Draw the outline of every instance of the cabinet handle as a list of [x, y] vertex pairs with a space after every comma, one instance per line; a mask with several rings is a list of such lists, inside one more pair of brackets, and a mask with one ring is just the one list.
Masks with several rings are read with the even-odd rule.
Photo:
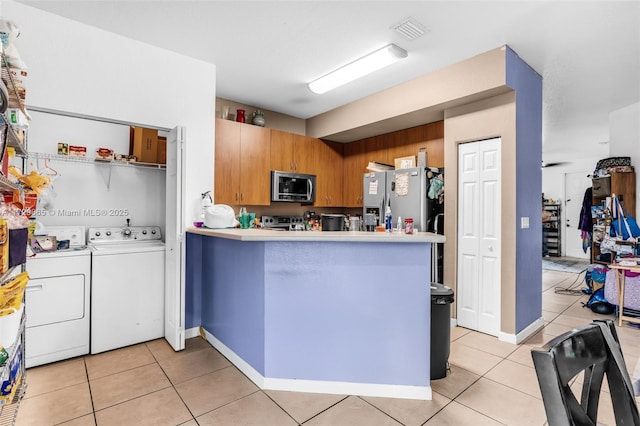
[[244, 193], [240, 193], [240, 200], [243, 201], [244, 199]]
[[237, 191], [235, 194], [235, 200], [238, 201], [239, 199], [239, 194]]

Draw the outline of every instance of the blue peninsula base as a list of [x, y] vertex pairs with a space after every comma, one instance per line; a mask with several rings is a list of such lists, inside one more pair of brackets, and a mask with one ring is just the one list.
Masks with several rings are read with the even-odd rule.
[[420, 399], [431, 399], [430, 376], [430, 242], [338, 241], [246, 241], [187, 233], [186, 329], [201, 326], [208, 341], [262, 389]]

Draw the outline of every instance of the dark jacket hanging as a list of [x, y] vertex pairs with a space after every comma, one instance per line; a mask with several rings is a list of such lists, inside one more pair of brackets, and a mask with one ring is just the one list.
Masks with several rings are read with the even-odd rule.
[[588, 187], [585, 192], [580, 215], [578, 228], [583, 231], [591, 233], [592, 231], [593, 225], [591, 217], [592, 193], [592, 187]]

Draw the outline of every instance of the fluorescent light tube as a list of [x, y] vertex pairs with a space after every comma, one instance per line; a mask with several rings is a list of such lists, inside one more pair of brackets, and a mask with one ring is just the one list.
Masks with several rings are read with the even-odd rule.
[[369, 54], [313, 81], [308, 84], [308, 88], [313, 92], [317, 94], [322, 94], [356, 79], [378, 70], [408, 56], [407, 51], [393, 44], [388, 45]]

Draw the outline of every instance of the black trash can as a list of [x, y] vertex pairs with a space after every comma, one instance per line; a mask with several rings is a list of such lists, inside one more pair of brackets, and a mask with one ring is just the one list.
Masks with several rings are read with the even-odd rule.
[[439, 283], [431, 283], [431, 349], [430, 354], [431, 358], [430, 367], [431, 374], [430, 376], [431, 380], [445, 378], [448, 365], [448, 360], [450, 352], [450, 321], [451, 323], [450, 305], [454, 300], [453, 291], [451, 288]]

